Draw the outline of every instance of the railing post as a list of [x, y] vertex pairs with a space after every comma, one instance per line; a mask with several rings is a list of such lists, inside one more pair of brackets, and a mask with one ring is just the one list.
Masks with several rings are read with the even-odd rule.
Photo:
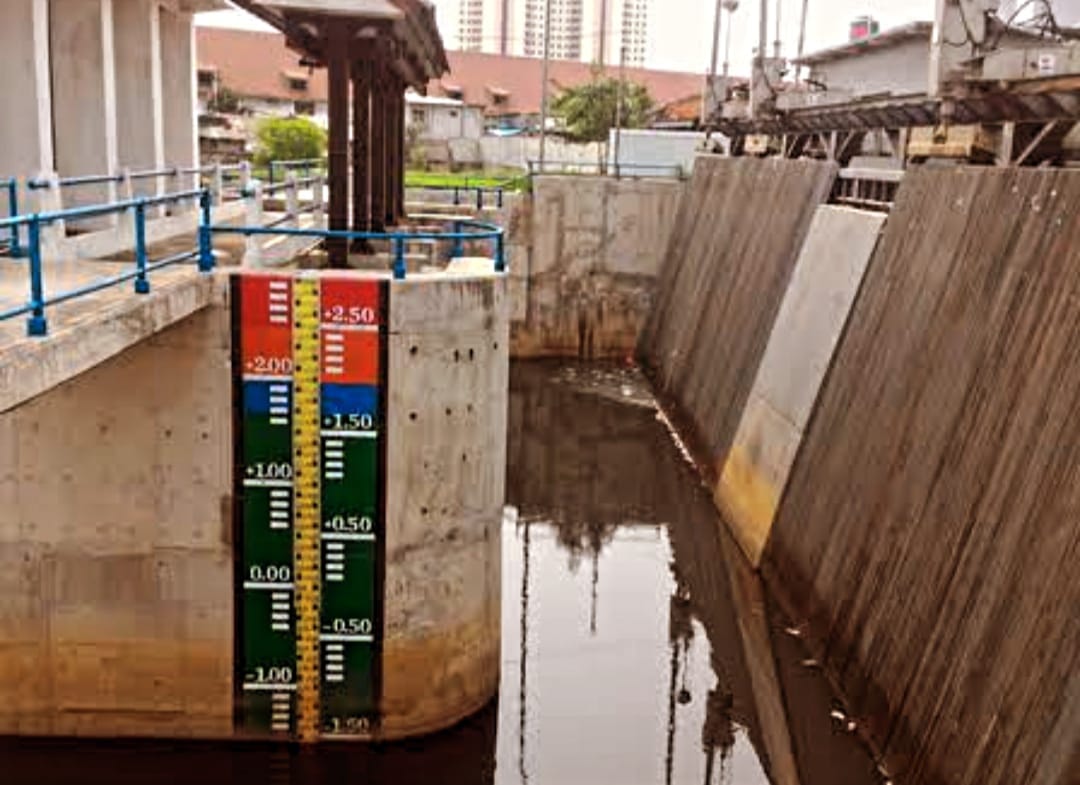
[[268, 166], [268, 180], [271, 187], [275, 184], [275, 161], [269, 161]]
[[403, 281], [406, 277], [405, 242], [403, 237], [399, 235], [395, 235], [392, 239], [394, 259], [393, 266], [393, 278]]
[[477, 189], [477, 208], [478, 212], [482, 212], [484, 208], [484, 193], [483, 188], [478, 186]]
[[[43, 172], [34, 179], [38, 183], [33, 211], [37, 213], [58, 212], [64, 209], [62, 191], [57, 172]], [[43, 255], [53, 259], [62, 255], [62, 244], [65, 237], [65, 223], [61, 221], [54, 221], [45, 226], [39, 226], [39, 241], [43, 246], [41, 251]]]
[[464, 257], [464, 243], [462, 235], [463, 230], [463, 226], [460, 221], [456, 221], [453, 225], [454, 238], [451, 253], [451, 259]]
[[220, 205], [224, 203], [225, 187], [225, 179], [222, 165], [219, 161], [214, 164], [212, 176], [213, 180], [213, 196], [216, 203]]
[[314, 224], [316, 228], [325, 228], [324, 215], [324, 191], [325, 177], [321, 174], [316, 176], [312, 184], [313, 194], [313, 210]]
[[134, 291], [138, 294], [149, 294], [150, 287], [146, 272], [147, 262], [146, 231], [146, 204], [144, 199], [140, 199], [134, 209], [134, 225], [136, 268], [137, 273], [134, 283]]
[[506, 271], [505, 246], [504, 239], [505, 241], [504, 233], [501, 230], [495, 237], [495, 272], [502, 273]]
[[[180, 168], [174, 166], [171, 174], [173, 185], [173, 191], [178, 192], [183, 190], [182, 174]], [[183, 211], [182, 203], [178, 202], [168, 206], [168, 214], [175, 215]]]
[[459, 188], [456, 185], [453, 189], [453, 204], [456, 206], [460, 204]]
[[[285, 195], [286, 225], [296, 228], [300, 228], [301, 220], [300, 216], [299, 185], [296, 169], [288, 169], [285, 176], [286, 188]], [[305, 242], [304, 238], [298, 237], [286, 240], [285, 247], [290, 249], [291, 254], [296, 254]]]
[[288, 219], [287, 223], [291, 225], [295, 228], [299, 228], [300, 221], [299, 204], [299, 187], [297, 177], [295, 171], [290, 170], [286, 176], [286, 191], [285, 206], [286, 214]]
[[[12, 178], [8, 183], [9, 216], [14, 217], [19, 214], [18, 205], [18, 181]], [[20, 258], [23, 254], [21, 246], [21, 234], [19, 225], [16, 224], [10, 227], [11, 238], [10, 243], [10, 251], [12, 258]]]
[[31, 313], [27, 323], [27, 332], [30, 337], [39, 337], [47, 334], [47, 322], [44, 311], [44, 296], [42, 262], [41, 245], [41, 222], [39, 217], [36, 213], [31, 219], [28, 233], [31, 299]]
[[212, 219], [211, 211], [212, 203], [212, 196], [209, 189], [203, 189], [200, 198], [201, 214], [199, 228], [199, 255], [198, 268], [200, 272], [207, 273], [213, 271], [214, 263], [211, 231]]
[[496, 189], [496, 207], [501, 210], [504, 205], [504, 194], [503, 189], [501, 186]]
[[[124, 201], [129, 201], [135, 199], [135, 190], [134, 181], [130, 168], [125, 167], [121, 170], [119, 183], [118, 194], [119, 198]], [[118, 224], [117, 233], [122, 237], [125, 244], [130, 241], [134, 244], [136, 237], [136, 217], [133, 210], [131, 223], [125, 226], [124, 219], [118, 219]]]
[[240, 185], [241, 193], [245, 193], [252, 187], [252, 167], [250, 161], [243, 161], [240, 165]]
[[[263, 185], [259, 180], [253, 180], [251, 186], [244, 192], [247, 198], [246, 211], [246, 225], [259, 227], [263, 225]], [[243, 265], [249, 267], [258, 268], [262, 267], [262, 257], [261, 238], [257, 235], [249, 235], [246, 239], [246, 247]]]

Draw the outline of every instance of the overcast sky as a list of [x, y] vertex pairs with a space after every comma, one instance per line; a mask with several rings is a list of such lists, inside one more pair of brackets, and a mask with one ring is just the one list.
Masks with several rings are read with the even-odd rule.
[[[647, 66], [660, 69], [704, 72], [708, 67], [715, 0], [649, 0], [649, 33]], [[934, 9], [935, 0], [809, 0], [806, 50], [810, 51], [846, 41], [849, 21], [860, 14], [870, 14], [879, 20], [883, 29], [915, 20], [931, 20]], [[743, 0], [735, 13], [732, 31], [732, 71], [739, 74], [748, 73], [751, 50], [756, 42], [759, 1]], [[793, 56], [796, 50], [802, 0], [780, 0], [785, 54]], [[241, 10], [199, 14], [199, 23], [262, 29], [270, 29]], [[454, 36], [454, 11], [458, 0], [435, 0], [444, 37], [452, 45]], [[770, 0], [770, 43], [773, 37], [776, 0]]]

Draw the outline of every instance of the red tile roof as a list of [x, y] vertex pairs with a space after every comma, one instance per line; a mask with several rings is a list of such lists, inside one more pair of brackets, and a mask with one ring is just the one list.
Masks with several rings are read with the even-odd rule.
[[[429, 86], [429, 93], [446, 96], [448, 87], [462, 87], [466, 103], [485, 107], [488, 114], [539, 114], [541, 105], [542, 85], [542, 61], [536, 58], [514, 57], [472, 52], [449, 52], [451, 74]], [[633, 68], [627, 68], [624, 73], [627, 80], [644, 84], [657, 105], [665, 104], [701, 90], [704, 75]], [[573, 86], [587, 82], [592, 78], [593, 68], [590, 64], [573, 61], [551, 61], [549, 71], [551, 95], [556, 94], [560, 88]], [[617, 77], [618, 67], [609, 67], [604, 70], [606, 76]], [[503, 103], [495, 104], [495, 95], [504, 95]]]
[[[301, 70], [298, 54], [288, 49], [281, 34], [206, 27], [197, 27], [197, 48], [199, 68], [216, 70], [221, 84], [241, 96], [286, 100], [326, 100], [327, 86], [325, 69], [315, 69], [305, 90], [290, 90], [287, 76]], [[488, 114], [539, 114], [541, 99], [542, 62], [538, 59], [469, 52], [448, 52], [452, 72], [429, 86], [429, 94], [446, 97], [451, 90], [460, 89], [465, 103], [484, 107]], [[646, 85], [657, 106], [666, 104], [701, 90], [704, 75], [634, 68], [626, 68], [626, 79]], [[583, 83], [592, 79], [593, 69], [589, 64], [571, 61], [551, 61], [549, 74], [552, 96], [561, 88]], [[618, 67], [608, 67], [603, 73], [617, 77]]]
[[327, 82], [325, 69], [315, 69], [308, 80], [306, 90], [294, 90], [289, 87], [288, 78], [297, 72], [308, 73], [308, 69], [301, 66], [299, 54], [287, 48], [284, 37], [277, 33], [246, 31], [221, 28], [197, 27], [197, 54], [199, 69], [216, 69], [220, 84], [242, 97], [287, 100], [327, 100]]

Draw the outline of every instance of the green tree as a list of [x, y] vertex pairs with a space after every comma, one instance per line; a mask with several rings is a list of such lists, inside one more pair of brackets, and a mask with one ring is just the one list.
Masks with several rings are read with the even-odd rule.
[[[605, 159], [610, 130], [618, 124], [623, 128], [640, 128], [647, 125], [654, 103], [645, 85], [601, 75], [600, 69], [594, 69], [592, 82], [562, 89], [552, 101], [552, 113], [563, 120], [567, 138], [581, 142], [599, 142], [605, 145]], [[621, 116], [619, 110], [620, 94], [621, 98]]]
[[267, 118], [258, 125], [256, 132], [257, 143], [255, 157], [255, 162], [260, 165], [265, 165], [272, 161], [318, 159], [325, 155], [327, 144], [327, 136], [325, 130], [307, 117], [290, 117], [286, 118]]

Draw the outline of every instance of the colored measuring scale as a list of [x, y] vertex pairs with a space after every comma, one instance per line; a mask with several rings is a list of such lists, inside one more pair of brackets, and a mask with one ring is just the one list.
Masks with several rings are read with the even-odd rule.
[[311, 741], [328, 737], [367, 736], [378, 721], [382, 616], [387, 282], [300, 273], [296, 276], [240, 274], [233, 277], [233, 318], [236, 419], [236, 723], [241, 733]]

